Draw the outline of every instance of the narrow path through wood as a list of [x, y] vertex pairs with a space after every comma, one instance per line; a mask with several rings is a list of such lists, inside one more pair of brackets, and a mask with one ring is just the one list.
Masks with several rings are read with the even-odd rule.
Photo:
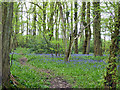
[[68, 83], [66, 83], [68, 82], [61, 77], [54, 77], [53, 76], [54, 76], [54, 73], [52, 71], [43, 69], [37, 68], [36, 67], [31, 65], [27, 63], [25, 62], [27, 61], [23, 61], [22, 64], [27, 66], [31, 68], [32, 69], [34, 69], [38, 72], [43, 72], [48, 73], [49, 76], [51, 76], [54, 78], [52, 78], [49, 80], [51, 84], [49, 87], [50, 88], [72, 88], [72, 86]]

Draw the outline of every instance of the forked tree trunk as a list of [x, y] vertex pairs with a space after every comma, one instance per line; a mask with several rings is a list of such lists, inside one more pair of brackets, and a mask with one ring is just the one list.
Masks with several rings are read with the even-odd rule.
[[64, 16], [63, 15], [63, 10], [60, 2], [58, 3], [60, 11], [60, 15], [62, 23], [63, 31], [62, 29], [63, 35], [64, 47], [65, 47], [64, 52], [64, 61], [68, 62], [66, 61], [68, 61], [67, 56], [67, 43], [66, 30], [66, 24], [65, 26], [66, 21]]

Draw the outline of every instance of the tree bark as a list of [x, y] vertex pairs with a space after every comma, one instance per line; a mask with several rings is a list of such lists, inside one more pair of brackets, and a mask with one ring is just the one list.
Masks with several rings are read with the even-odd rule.
[[[58, 36], [59, 34], [58, 29], [59, 25], [58, 24], [58, 9], [56, 9], [56, 15], [55, 19], [56, 25], [55, 34], [56, 42], [59, 42], [58, 41]], [[59, 43], [56, 43], [56, 47], [55, 54], [57, 57], [58, 53], [58, 49], [59, 51], [58, 44]]]
[[90, 44], [91, 34], [91, 30], [89, 22], [90, 24], [90, 2], [87, 2], [87, 24], [89, 24], [87, 28], [88, 30], [88, 34], [87, 43], [86, 54], [89, 54], [90, 50]]
[[36, 34], [36, 5], [34, 5], [34, 19], [33, 17], [34, 21], [33, 19], [34, 24], [33, 27], [34, 27], [33, 32], [33, 36], [37, 35]]
[[12, 2], [8, 3], [7, 2], [3, 2], [2, 5], [2, 19], [3, 17], [2, 22], [2, 29], [3, 27], [2, 32], [2, 69], [3, 67], [2, 71], [3, 69], [2, 74], [2, 88], [4, 89], [10, 87], [10, 60], [9, 56], [10, 50], [10, 32], [12, 24], [13, 12], [13, 3]]
[[[116, 12], [115, 10], [115, 20], [114, 18], [115, 24], [114, 22], [115, 27], [113, 31], [112, 29], [113, 33], [111, 35], [111, 43], [112, 41], [110, 48], [110, 57], [109, 55], [107, 70], [105, 78], [106, 82], [104, 84], [106, 89], [107, 88], [114, 88], [115, 89], [117, 84], [116, 79], [117, 81], [116, 73], [117, 67], [116, 63], [117, 59], [117, 55], [120, 53], [118, 53], [119, 49], [119, 45], [118, 42], [119, 44], [119, 39], [118, 38], [120, 33], [119, 28], [120, 30], [120, 3], [115, 4], [118, 5], [118, 11]], [[113, 9], [116, 10], [116, 8]]]
[[46, 6], [47, 2], [43, 2], [43, 32], [46, 32]]
[[[0, 88], [2, 84], [2, 23], [0, 23]], [[2, 6], [0, 4], [0, 22], [2, 22]]]
[[[101, 33], [100, 32], [101, 32], [101, 24], [100, 25], [101, 15], [100, 15], [100, 2], [93, 2], [94, 11], [93, 11], [94, 16], [93, 17], [95, 17], [96, 16], [96, 17], [93, 23], [93, 37], [94, 37], [94, 55], [97, 56], [99, 55], [99, 56], [102, 56], [102, 43], [101, 43]], [[97, 16], [96, 15], [97, 15]]]
[[[75, 19], [74, 17], [75, 21], [75, 29], [74, 34], [76, 37], [77, 33], [77, 0], [75, 2]], [[75, 53], [78, 54], [78, 38], [76, 38], [75, 41]]]
[[[81, 23], [83, 24], [84, 28], [87, 24], [85, 21], [85, 12], [86, 6], [86, 2], [82, 2], [82, 10]], [[83, 54], [86, 54], [87, 42], [88, 33], [88, 29], [86, 27], [85, 30], [85, 39], [83, 45]]]
[[54, 26], [53, 21], [54, 9], [54, 2], [51, 2], [50, 5], [50, 14], [51, 12], [50, 18], [50, 22], [48, 23], [50, 23], [48, 27], [50, 27], [50, 31], [49, 29], [50, 35], [49, 33], [50, 39], [49, 38], [50, 42], [53, 36], [53, 28]]
[[[21, 34], [25, 33], [24, 32], [23, 23], [23, 12], [21, 12], [21, 22], [22, 23], [21, 26]], [[21, 5], [21, 11], [23, 10], [23, 5]]]

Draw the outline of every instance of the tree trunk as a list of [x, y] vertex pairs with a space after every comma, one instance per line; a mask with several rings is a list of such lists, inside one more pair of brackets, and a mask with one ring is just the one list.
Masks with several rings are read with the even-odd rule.
[[101, 36], [100, 31], [101, 33], [101, 26], [100, 22], [101, 18], [100, 13], [100, 2], [93, 2], [94, 11], [93, 12], [94, 16], [92, 17], [95, 17], [96, 15], [96, 17], [93, 23], [93, 30], [94, 44], [94, 55], [96, 56], [100, 55], [98, 56], [102, 56], [102, 49]]
[[[74, 34], [76, 37], [77, 33], [77, 0], [75, 2], [75, 19], [74, 17], [75, 21], [75, 29]], [[78, 38], [76, 38], [75, 41], [75, 53], [78, 54]]]
[[90, 2], [87, 2], [87, 24], [89, 24], [87, 28], [88, 30], [88, 34], [87, 43], [86, 54], [89, 54], [90, 50], [90, 44], [91, 34], [90, 23], [89, 25], [90, 21]]
[[[29, 34], [32, 35], [32, 30], [30, 29], [30, 25], [29, 26]], [[29, 12], [29, 17], [28, 21], [30, 21], [31, 17], [30, 18], [30, 14]], [[30, 24], [30, 22], [28, 23]], [[23, 26], [23, 28], [24, 28], [24, 27]], [[30, 37], [29, 36], [29, 38], [30, 38]]]
[[51, 2], [50, 5], [50, 14], [51, 12], [50, 18], [50, 22], [48, 23], [50, 23], [48, 27], [50, 27], [50, 31], [49, 29], [50, 35], [49, 33], [50, 39], [49, 38], [50, 42], [53, 36], [53, 28], [54, 26], [53, 21], [54, 9], [54, 2]]
[[[2, 24], [0, 24], [0, 88], [2, 84]], [[0, 4], [0, 22], [2, 22], [2, 16], [1, 18], [2, 14], [2, 6]]]
[[[86, 2], [82, 2], [82, 10], [81, 23], [83, 24], [84, 28], [87, 24], [85, 21], [85, 12], [86, 6]], [[85, 39], [83, 45], [83, 54], [86, 54], [87, 41], [88, 34], [87, 36], [88, 31], [86, 27], [85, 32]]]
[[63, 31], [62, 29], [63, 34], [64, 46], [65, 47], [64, 52], [64, 61], [68, 62], [66, 61], [68, 61], [67, 52], [67, 43], [66, 30], [66, 24], [65, 26], [66, 22], [65, 17], [63, 15], [63, 10], [60, 2], [58, 3], [60, 10], [60, 15], [62, 23], [62, 25]]
[[[26, 36], [26, 43], [28, 43], [28, 33], [29, 33], [29, 30], [28, 31], [29, 27], [28, 27], [28, 20], [30, 19], [28, 18], [28, 13], [27, 13], [27, 22], [26, 22], [27, 23], [27, 33], [26, 32], [27, 36]], [[26, 6], [26, 11], [27, 11], [27, 7], [26, 4], [25, 5]], [[24, 27], [22, 26], [22, 27]], [[23, 29], [24, 29], [24, 28]]]
[[3, 24], [2, 29], [2, 69], [3, 67], [2, 76], [2, 88], [4, 89], [10, 87], [10, 60], [9, 56], [10, 50], [10, 32], [12, 24], [13, 12], [13, 3], [12, 2], [8, 3], [7, 2], [3, 2], [2, 5], [2, 11], [3, 9], [2, 14], [2, 19], [3, 17], [2, 22], [2, 26]]
[[14, 46], [15, 49], [18, 45], [17, 36], [19, 32], [19, 25], [18, 24], [19, 20], [19, 16], [18, 11], [19, 7], [18, 9], [20, 3], [17, 3], [16, 1], [15, 6], [17, 6], [13, 9], [15, 9], [15, 20], [14, 24], [15, 24], [14, 36], [13, 40]]
[[46, 32], [46, 6], [47, 2], [43, 2], [43, 32]]
[[[109, 65], [107, 66], [107, 70], [105, 78], [106, 82], [104, 84], [106, 89], [107, 88], [114, 88], [115, 90], [116, 86], [116, 79], [117, 81], [116, 73], [117, 65], [116, 64], [117, 56], [119, 53], [118, 54], [119, 48], [119, 39], [118, 38], [120, 33], [119, 28], [120, 30], [120, 3], [117, 3], [118, 7], [118, 12], [115, 11], [115, 21], [114, 19], [115, 23], [115, 29], [112, 31], [115, 32], [111, 34], [111, 41], [112, 43], [110, 47], [110, 54], [108, 62]], [[116, 10], [116, 8], [113, 9]]]
[[34, 19], [33, 17], [34, 21], [33, 19], [34, 24], [33, 28], [34, 26], [33, 32], [33, 36], [37, 35], [36, 34], [36, 5], [34, 5]]
[[[58, 42], [58, 32], [59, 34], [58, 29], [59, 25], [58, 24], [58, 10], [57, 8], [55, 20], [56, 24], [55, 34], [56, 42]], [[58, 43], [56, 43], [56, 47], [55, 54], [57, 56], [59, 48], [58, 47]]]
[[[60, 56], [60, 49], [59, 49], [60, 47], [60, 43], [58, 42], [58, 56]], [[58, 25], [58, 40], [59, 42], [59, 24]], [[59, 23], [60, 23], [60, 17], [59, 19]]]
[[[21, 26], [21, 34], [25, 33], [24, 32], [23, 23], [23, 12], [21, 12], [21, 22], [22, 23]], [[21, 11], [23, 10], [23, 5], [21, 5]]]

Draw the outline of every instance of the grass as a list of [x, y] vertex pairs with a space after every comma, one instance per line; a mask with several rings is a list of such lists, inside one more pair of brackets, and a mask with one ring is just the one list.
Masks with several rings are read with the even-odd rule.
[[39, 72], [38, 72], [34, 69], [27, 66], [24, 66], [19, 63], [20, 62], [14, 61], [12, 66], [11, 69], [11, 73], [16, 76], [20, 78], [16, 79], [23, 85], [27, 88], [31, 88], [35, 87], [42, 88], [48, 88], [48, 86], [46, 86], [50, 83], [48, 82], [46, 82], [44, 81], [46, 77], [45, 78], [46, 74], [47, 73]]
[[[39, 59], [33, 60], [28, 63], [30, 64], [37, 67], [38, 68], [48, 69], [53, 70], [55, 71], [55, 75], [57, 76], [61, 76], [65, 79], [69, 81], [69, 84], [70, 82], [73, 86], [74, 87], [78, 87], [76, 88], [80, 87], [89, 88], [98, 87], [102, 86], [100, 85], [100, 81], [98, 80], [104, 79], [100, 76], [103, 76], [104, 68], [105, 68], [105, 64], [102, 62], [96, 63], [98, 62], [93, 63], [92, 61], [91, 63], [88, 61], [89, 62], [85, 61], [87, 62], [82, 61], [84, 62], [78, 60], [69, 62], [70, 63], [66, 63], [62, 60], [59, 60], [56, 58], [45, 57], [39, 56]], [[76, 86], [73, 85], [75, 81], [76, 85]]]
[[[18, 61], [19, 58], [23, 56], [20, 55], [14, 55], [14, 59], [13, 64], [11, 68], [11, 73], [16, 76], [19, 77], [18, 80], [21, 84], [28, 88], [35, 87], [49, 88], [50, 84], [49, 80], [53, 77], [60, 76], [64, 79], [68, 81], [72, 86], [74, 88], [103, 88], [103, 82], [104, 78], [103, 76], [105, 71], [105, 67], [106, 65], [103, 61], [99, 62], [99, 60], [105, 59], [108, 57], [106, 56], [101, 56], [103, 57], [96, 56], [98, 57], [90, 56], [82, 56], [72, 55], [70, 59], [70, 62], [64, 62], [63, 58], [61, 57], [52, 57], [48, 55], [24, 55], [28, 58], [28, 62], [27, 63], [36, 68], [32, 68], [28, 66], [21, 65]], [[54, 75], [55, 76], [50, 76], [48, 73], [44, 72], [40, 72], [39, 73], [40, 69], [49, 70], [51, 70]], [[16, 50], [15, 52], [19, 53], [19, 51], [21, 51], [19, 47], [18, 51]], [[49, 76], [49, 78], [45, 78]], [[27, 53], [27, 50], [26, 51]]]

